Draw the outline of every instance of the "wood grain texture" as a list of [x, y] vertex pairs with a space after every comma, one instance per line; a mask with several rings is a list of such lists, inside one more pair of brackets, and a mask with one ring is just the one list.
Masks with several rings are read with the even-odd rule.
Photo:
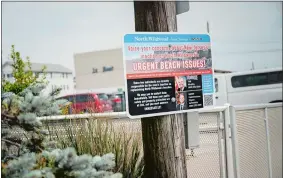
[[[170, 115], [147, 118], [141, 118], [142, 128], [142, 132], [144, 152], [145, 169], [144, 170], [144, 178], [187, 178], [186, 165], [184, 129], [184, 120], [185, 114], [178, 114], [174, 115]], [[138, 32], [177, 32], [176, 11], [175, 2], [157, 1], [134, 1], [135, 19], [135, 30]]]

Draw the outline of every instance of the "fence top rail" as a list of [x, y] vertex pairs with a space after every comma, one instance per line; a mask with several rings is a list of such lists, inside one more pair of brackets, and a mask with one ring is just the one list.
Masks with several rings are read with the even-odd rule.
[[214, 113], [221, 112], [227, 109], [228, 109], [229, 105], [230, 104], [227, 104], [223, 106], [218, 106], [206, 108], [199, 109], [198, 112], [201, 113]]
[[246, 105], [240, 105], [234, 106], [235, 110], [238, 111], [247, 110], [260, 109], [271, 108], [282, 107], [282, 103], [268, 103], [264, 104], [260, 104]]
[[[108, 113], [92, 113], [80, 114], [64, 115], [48, 116], [42, 117], [38, 117], [39, 120], [54, 120], [73, 119], [77, 119], [96, 118], [106, 118], [104, 119], [110, 118], [108, 119], [117, 118], [128, 118], [126, 112], [110, 112]], [[245, 105], [237, 105], [232, 107], [234, 107], [236, 111], [246, 110], [259, 109], [269, 108], [282, 107], [282, 103], [269, 103], [265, 104], [261, 104]], [[219, 106], [208, 108], [199, 109], [198, 111], [200, 114], [203, 113], [214, 113], [221, 112], [228, 108], [231, 105], [227, 104], [223, 106]]]
[[111, 112], [107, 113], [92, 113], [80, 114], [64, 115], [46, 116], [42, 117], [38, 117], [39, 120], [55, 120], [72, 119], [77, 119], [94, 118], [123, 118], [127, 117], [126, 114], [126, 112]]
[[[42, 117], [38, 117], [39, 120], [55, 120], [72, 119], [78, 119], [95, 118], [110, 118], [108, 119], [115, 118], [128, 118], [126, 112], [110, 112], [108, 113], [94, 113], [80, 114], [64, 115], [46, 116]], [[218, 107], [206, 108], [198, 110], [199, 113], [215, 113], [220, 112], [225, 110], [229, 106], [216, 106]]]

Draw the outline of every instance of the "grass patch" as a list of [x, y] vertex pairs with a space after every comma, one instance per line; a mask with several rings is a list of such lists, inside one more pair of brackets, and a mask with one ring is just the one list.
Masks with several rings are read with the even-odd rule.
[[74, 147], [79, 155], [85, 154], [98, 155], [103, 155], [110, 152], [114, 154], [115, 158], [116, 166], [114, 172], [119, 172], [123, 174], [123, 178], [138, 178], [142, 177], [144, 166], [142, 145], [142, 141], [141, 132], [137, 132], [126, 127], [126, 125], [120, 122], [115, 122], [115, 120], [103, 119], [76, 119], [78, 120], [69, 121], [62, 124], [59, 129], [54, 125], [48, 124], [48, 128], [53, 136], [49, 139], [54, 140], [58, 143], [60, 148]]

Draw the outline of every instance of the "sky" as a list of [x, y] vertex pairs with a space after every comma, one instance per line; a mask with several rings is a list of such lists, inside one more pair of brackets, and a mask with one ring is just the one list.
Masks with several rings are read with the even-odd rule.
[[[13, 43], [15, 46], [16, 50], [20, 51], [22, 56], [29, 56], [32, 62], [61, 64], [74, 71], [74, 54], [78, 53], [122, 47], [122, 41], [124, 33], [130, 33], [134, 32], [134, 13], [133, 2], [2, 2], [2, 61], [6, 61]], [[208, 20], [210, 26], [211, 46], [213, 63], [215, 69], [238, 71], [250, 70], [254, 61], [255, 69], [277, 67], [282, 66], [282, 2], [190, 2], [190, 11], [177, 16], [178, 31], [182, 33], [206, 33], [206, 25]]]

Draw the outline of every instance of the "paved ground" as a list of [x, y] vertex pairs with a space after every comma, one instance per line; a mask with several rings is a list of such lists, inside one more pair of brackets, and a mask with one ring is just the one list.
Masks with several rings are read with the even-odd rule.
[[[194, 150], [194, 156], [187, 156], [187, 164], [188, 178], [218, 178], [220, 177], [219, 154], [218, 141], [218, 137], [217, 133], [212, 133], [208, 134], [200, 134], [200, 148]], [[191, 154], [190, 150], [187, 150], [187, 155]]]

